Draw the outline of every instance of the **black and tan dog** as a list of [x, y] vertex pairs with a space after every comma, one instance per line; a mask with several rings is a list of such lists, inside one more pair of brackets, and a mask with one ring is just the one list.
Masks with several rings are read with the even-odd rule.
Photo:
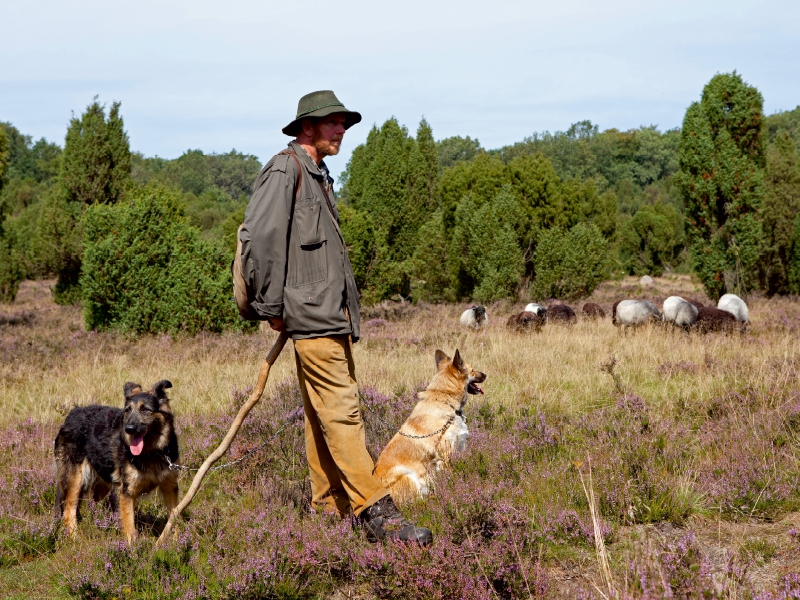
[[78, 509], [82, 495], [91, 491], [96, 502], [106, 496], [113, 486], [118, 488], [120, 511], [123, 531], [129, 542], [135, 537], [134, 506], [137, 498], [158, 488], [169, 512], [178, 504], [178, 472], [170, 469], [165, 456], [173, 462], [178, 462], [178, 443], [173, 424], [173, 417], [165, 390], [172, 387], [171, 381], [162, 380], [145, 392], [139, 384], [129, 382], [124, 384], [125, 409], [96, 405], [74, 408], [68, 415], [55, 440], [56, 482], [56, 516], [63, 519], [65, 530], [72, 535], [76, 534]]

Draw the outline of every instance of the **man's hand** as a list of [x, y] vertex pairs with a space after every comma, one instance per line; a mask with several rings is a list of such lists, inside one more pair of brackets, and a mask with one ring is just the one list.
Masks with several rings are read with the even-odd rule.
[[271, 329], [275, 331], [281, 332], [285, 330], [285, 325], [283, 319], [280, 317], [269, 317], [268, 320]]

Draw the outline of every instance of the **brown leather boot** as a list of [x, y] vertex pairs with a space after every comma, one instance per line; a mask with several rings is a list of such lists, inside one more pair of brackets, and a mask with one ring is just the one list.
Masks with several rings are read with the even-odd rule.
[[363, 510], [359, 516], [359, 520], [367, 535], [367, 539], [371, 542], [375, 542], [385, 539], [416, 542], [423, 546], [432, 543], [433, 537], [430, 529], [416, 526], [406, 519], [403, 516], [397, 508], [391, 496], [387, 495], [374, 504]]

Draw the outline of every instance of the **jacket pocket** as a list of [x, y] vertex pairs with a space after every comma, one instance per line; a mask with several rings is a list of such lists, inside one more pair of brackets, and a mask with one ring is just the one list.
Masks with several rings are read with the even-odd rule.
[[294, 219], [299, 240], [301, 246], [314, 246], [326, 241], [326, 237], [324, 228], [320, 222], [322, 204], [320, 200], [312, 197], [312, 198], [299, 199], [296, 204], [294, 214]]
[[294, 215], [294, 220], [288, 253], [288, 259], [286, 281], [286, 288], [297, 288], [317, 283], [327, 279], [327, 246], [325, 230], [323, 225], [320, 221], [320, 201], [311, 197], [297, 200]]

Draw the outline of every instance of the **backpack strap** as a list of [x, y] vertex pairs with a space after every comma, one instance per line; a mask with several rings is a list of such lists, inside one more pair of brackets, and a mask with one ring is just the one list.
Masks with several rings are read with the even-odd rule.
[[303, 177], [303, 170], [296, 153], [290, 150], [285, 150], [277, 154], [280, 155], [287, 155], [292, 157], [296, 163], [298, 168], [298, 178], [296, 184], [295, 193], [293, 199], [291, 210], [290, 212], [293, 213], [295, 204], [297, 200], [302, 183]]

